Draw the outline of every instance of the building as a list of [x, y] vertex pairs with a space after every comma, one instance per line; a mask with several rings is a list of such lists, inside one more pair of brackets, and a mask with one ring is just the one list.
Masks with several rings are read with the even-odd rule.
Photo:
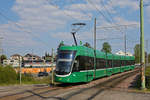
[[[55, 63], [52, 64], [51, 60], [51, 56], [48, 56], [48, 59], [43, 59], [40, 57], [36, 55], [32, 54], [26, 54], [26, 55], [22, 57], [22, 56], [18, 54], [16, 54], [12, 55], [9, 59], [5, 60], [3, 60], [3, 65], [12, 65], [14, 67], [19, 67], [21, 65], [19, 64], [20, 62], [22, 67], [29, 68], [44, 68], [53, 66], [57, 66], [56, 65]], [[54, 60], [55, 62], [55, 59]]]
[[[125, 52], [121, 51], [120, 51], [115, 54], [119, 55], [125, 55]], [[129, 52], [126, 52], [126, 55], [129, 56], [133, 56], [133, 54]]]
[[33, 61], [24, 61], [23, 64], [24, 64], [23, 67], [30, 68], [43, 68], [55, 66], [57, 65], [54, 63], [52, 65], [52, 62], [43, 60], [37, 60]]
[[19, 60], [11, 59], [6, 59], [8, 60], [3, 60], [3, 65], [12, 65], [14, 67], [19, 67]]
[[18, 59], [22, 60], [22, 56], [18, 54], [15, 54], [9, 57], [11, 58], [9, 59], [14, 60], [20, 60]]
[[12, 65], [14, 67], [19, 67], [19, 62], [22, 61], [22, 56], [18, 54], [15, 54], [9, 57], [11, 58], [4, 60], [3, 61], [3, 65]]
[[24, 61], [29, 61], [38, 60], [42, 60], [42, 58], [36, 55], [32, 54], [28, 54], [30, 53], [26, 54], [23, 58]]

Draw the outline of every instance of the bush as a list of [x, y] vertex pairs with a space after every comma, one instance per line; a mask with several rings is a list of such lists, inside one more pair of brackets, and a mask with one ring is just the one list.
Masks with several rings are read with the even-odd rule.
[[[21, 74], [21, 78], [22, 82], [29, 82], [34, 81], [34, 79], [32, 75], [30, 74]], [[17, 79], [19, 82], [20, 78], [20, 73], [18, 73], [17, 75]]]
[[[9, 64], [9, 66], [0, 66], [0, 85], [4, 85], [15, 84], [19, 84], [20, 77], [20, 73], [16, 73], [16, 72], [13, 67], [12, 68]], [[22, 74], [21, 80], [22, 78], [22, 84], [49, 84], [50, 82], [50, 78], [49, 77], [37, 78], [39, 77], [35, 78], [31, 75], [33, 74]]]
[[15, 83], [17, 79], [17, 75], [14, 69], [9, 65], [5, 66], [4, 68], [4, 66], [0, 66], [0, 84], [11, 83], [9, 84], [14, 83]]
[[149, 90], [150, 88], [150, 66], [148, 67], [146, 67], [145, 75], [146, 77], [146, 86]]

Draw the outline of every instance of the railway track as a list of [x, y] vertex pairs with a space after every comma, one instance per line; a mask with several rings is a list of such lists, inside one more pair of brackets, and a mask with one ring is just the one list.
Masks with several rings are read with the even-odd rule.
[[[86, 84], [82, 84], [72, 85], [70, 83], [68, 87], [67, 85], [69, 84], [65, 84], [59, 85], [55, 87], [47, 87], [30, 90], [27, 90], [20, 92], [3, 96], [0, 97], [0, 100], [35, 100], [35, 99], [39, 100], [43, 99], [58, 100], [76, 100], [76, 98], [79, 98], [81, 100], [91, 100], [93, 99], [102, 92], [106, 90], [108, 90], [114, 87], [122, 81], [128, 78], [129, 77], [134, 75], [138, 73], [139, 71], [139, 69], [135, 69], [134, 71], [131, 71], [119, 74], [114, 75], [109, 78], [110, 77], [103, 78], [101, 78], [105, 80], [100, 82], [98, 81], [102, 79], [99, 79], [94, 81]], [[109, 79], [106, 79], [107, 78]]]

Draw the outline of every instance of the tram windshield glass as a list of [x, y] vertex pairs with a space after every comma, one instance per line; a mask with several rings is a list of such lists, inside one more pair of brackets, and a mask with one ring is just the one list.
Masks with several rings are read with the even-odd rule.
[[58, 53], [56, 67], [56, 74], [61, 75], [65, 75], [70, 73], [73, 60], [74, 60], [75, 54], [76, 52], [75, 51], [67, 50], [60, 50]]

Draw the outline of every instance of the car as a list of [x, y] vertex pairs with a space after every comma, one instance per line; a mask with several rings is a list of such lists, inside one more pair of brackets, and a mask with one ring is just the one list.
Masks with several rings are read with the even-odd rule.
[[48, 76], [48, 73], [46, 72], [39, 72], [38, 75], [38, 77], [44, 76]]

